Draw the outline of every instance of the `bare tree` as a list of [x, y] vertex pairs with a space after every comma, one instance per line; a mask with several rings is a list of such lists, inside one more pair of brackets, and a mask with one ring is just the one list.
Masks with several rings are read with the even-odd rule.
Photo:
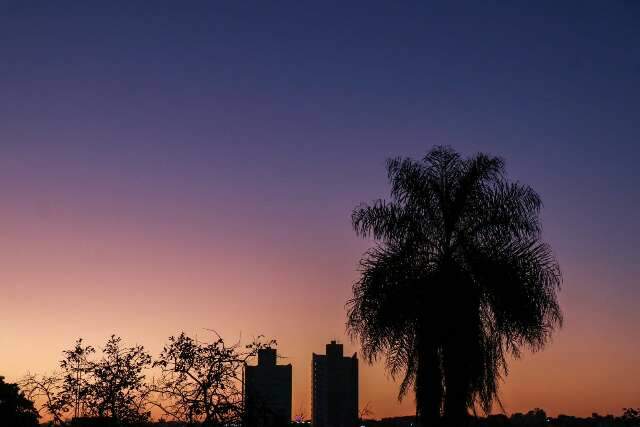
[[160, 377], [153, 383], [152, 388], [158, 396], [153, 403], [169, 416], [179, 421], [187, 423], [201, 423], [205, 426], [214, 426], [240, 422], [243, 414], [242, 385], [242, 374], [244, 365], [248, 359], [256, 355], [258, 349], [275, 344], [275, 341], [260, 343], [261, 336], [251, 344], [243, 347], [238, 343], [228, 346], [221, 337], [214, 332], [216, 339], [211, 343], [199, 341], [188, 336], [183, 332], [177, 337], [171, 336], [154, 365], [160, 369]]
[[83, 415], [82, 403], [86, 397], [88, 390], [87, 376], [90, 372], [91, 368], [88, 358], [95, 350], [90, 346], [83, 346], [81, 337], [76, 342], [73, 348], [62, 352], [64, 356], [59, 363], [61, 370], [48, 375], [28, 374], [22, 379], [21, 384], [27, 396], [40, 404], [39, 412], [47, 414], [54, 425], [65, 425], [65, 415], [72, 410], [74, 419]]
[[27, 398], [39, 404], [40, 408], [37, 409], [41, 416], [45, 413], [51, 418], [53, 425], [58, 426], [65, 425], [64, 416], [69, 411], [73, 404], [73, 396], [66, 391], [62, 374], [56, 373], [49, 375], [45, 375], [27, 374], [20, 382], [20, 386]]

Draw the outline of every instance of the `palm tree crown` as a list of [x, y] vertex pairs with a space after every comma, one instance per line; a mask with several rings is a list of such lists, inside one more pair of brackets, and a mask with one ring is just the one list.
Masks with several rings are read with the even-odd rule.
[[442, 417], [453, 425], [462, 425], [468, 410], [478, 407], [487, 413], [498, 398], [498, 382], [507, 372], [506, 358], [509, 354], [518, 357], [523, 346], [537, 351], [546, 344], [555, 328], [562, 324], [562, 315], [555, 295], [562, 281], [559, 267], [549, 247], [540, 240], [541, 229], [538, 216], [541, 206], [540, 196], [529, 187], [506, 179], [503, 159], [482, 154], [465, 159], [448, 147], [435, 147], [420, 161], [397, 158], [389, 160], [387, 166], [391, 192], [391, 201], [381, 200], [357, 207], [352, 214], [353, 227], [358, 235], [375, 239], [377, 244], [362, 257], [360, 278], [353, 286], [353, 297], [348, 303], [348, 328], [352, 335], [359, 338], [364, 354], [371, 362], [383, 354], [392, 376], [403, 374], [400, 398], [412, 387], [416, 394], [417, 414], [423, 424], [437, 424]]

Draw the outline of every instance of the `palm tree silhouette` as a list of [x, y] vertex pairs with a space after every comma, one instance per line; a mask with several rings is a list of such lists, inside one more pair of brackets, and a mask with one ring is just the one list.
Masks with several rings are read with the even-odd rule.
[[392, 198], [357, 207], [352, 214], [353, 227], [360, 237], [375, 239], [376, 245], [362, 257], [360, 279], [353, 285], [353, 297], [348, 302], [348, 329], [354, 338], [359, 338], [363, 352], [370, 362], [383, 355], [392, 376], [403, 375], [399, 398], [413, 387], [416, 398], [416, 412], [421, 425], [464, 425], [469, 411], [480, 407], [487, 414], [498, 399], [498, 382], [507, 372], [506, 356], [519, 357], [523, 347], [538, 351], [546, 344], [555, 328], [561, 326], [563, 317], [555, 295], [561, 283], [560, 269], [549, 247], [540, 240], [541, 227], [538, 216], [542, 204], [538, 194], [529, 187], [506, 179], [503, 159], [482, 154], [465, 159], [449, 147], [435, 147], [420, 161], [397, 158], [388, 161], [387, 166]]

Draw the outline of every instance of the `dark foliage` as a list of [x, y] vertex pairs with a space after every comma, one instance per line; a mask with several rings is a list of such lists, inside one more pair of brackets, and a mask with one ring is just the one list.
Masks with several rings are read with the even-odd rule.
[[107, 342], [103, 350], [101, 359], [90, 363], [91, 380], [88, 385], [87, 397], [88, 413], [95, 416], [112, 418], [116, 422], [128, 425], [144, 422], [150, 418], [150, 412], [146, 410], [148, 391], [145, 381], [145, 371], [151, 367], [151, 357], [141, 345], [130, 347], [123, 347], [119, 336], [112, 335]]
[[17, 384], [4, 382], [4, 377], [0, 376], [0, 426], [23, 427], [34, 427], [38, 426], [38, 420], [39, 416], [32, 401], [27, 398], [20, 390]]
[[396, 158], [388, 161], [387, 168], [392, 200], [381, 200], [356, 208], [352, 214], [353, 226], [358, 235], [378, 242], [361, 260], [361, 275], [353, 289], [353, 297], [348, 303], [348, 329], [360, 340], [364, 354], [372, 361], [381, 355], [385, 356], [387, 366], [393, 376], [403, 374], [400, 398], [411, 388], [415, 390], [418, 416], [424, 425], [439, 425], [442, 416], [449, 425], [464, 425], [468, 411], [478, 407], [488, 413], [497, 399], [499, 379], [507, 373], [506, 355], [519, 356], [523, 346], [535, 351], [542, 348], [563, 319], [555, 295], [561, 281], [560, 271], [549, 247], [539, 239], [541, 230], [538, 216], [541, 205], [540, 197], [529, 187], [506, 179], [502, 159], [480, 154], [465, 160], [451, 148], [435, 147], [420, 161]]

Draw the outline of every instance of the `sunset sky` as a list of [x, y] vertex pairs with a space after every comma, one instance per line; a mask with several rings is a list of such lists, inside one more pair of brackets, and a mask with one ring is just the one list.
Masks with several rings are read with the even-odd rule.
[[[640, 188], [640, 2], [435, 2], [187, 1], [0, 1], [0, 372], [13, 382], [29, 371], [43, 373], [54, 369], [62, 351], [80, 337], [99, 347], [112, 332], [157, 354], [168, 336], [183, 331], [204, 338], [211, 327], [231, 341], [263, 334], [277, 339], [284, 363], [293, 363], [294, 411], [309, 414], [311, 352], [323, 353], [329, 339], [340, 339], [349, 354], [360, 349], [345, 333], [345, 309], [361, 255], [372, 243], [358, 239], [351, 229], [350, 212], [357, 204], [388, 196], [384, 164], [389, 156], [421, 157], [435, 144], [449, 145], [467, 155], [481, 151], [505, 157], [510, 178], [531, 185], [543, 197], [543, 236], [556, 252], [565, 279], [560, 297], [566, 323], [546, 350], [514, 362], [501, 395], [507, 413], [541, 407], [551, 414], [620, 413], [623, 407], [640, 407]], [[414, 413], [412, 396], [398, 404], [397, 387], [380, 365], [360, 364], [360, 403], [379, 417]]]

